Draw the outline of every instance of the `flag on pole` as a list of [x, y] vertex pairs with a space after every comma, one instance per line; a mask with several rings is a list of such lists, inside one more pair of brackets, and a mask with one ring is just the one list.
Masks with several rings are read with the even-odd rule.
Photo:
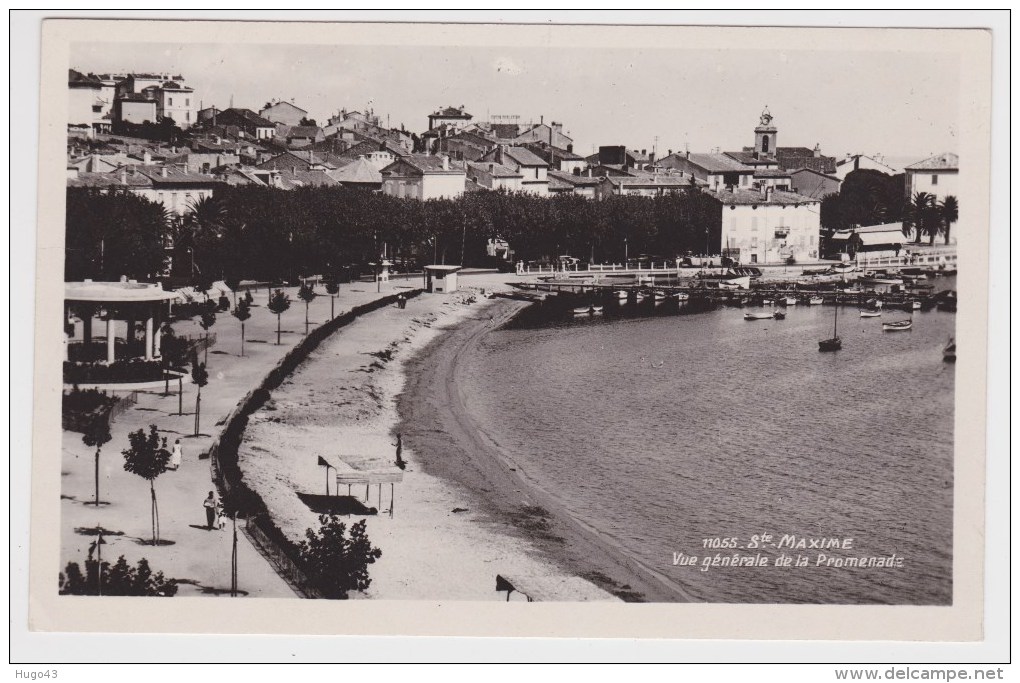
[[318, 466], [328, 467], [332, 467], [331, 466], [322, 456], [318, 456]]

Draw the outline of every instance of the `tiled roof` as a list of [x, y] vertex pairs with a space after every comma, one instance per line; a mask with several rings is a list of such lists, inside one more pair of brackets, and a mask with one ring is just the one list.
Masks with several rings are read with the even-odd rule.
[[653, 187], [691, 187], [690, 179], [674, 175], [653, 175], [649, 176], [637, 177], [619, 176], [607, 177], [606, 181], [614, 185], [630, 187], [642, 186]]
[[429, 115], [430, 118], [434, 117], [445, 118], [471, 118], [473, 117], [461, 108], [447, 107], [437, 111]]
[[707, 192], [708, 195], [727, 205], [787, 205], [818, 204], [819, 200], [810, 198], [791, 192], [775, 191], [771, 192], [770, 200], [766, 201], [765, 195], [759, 191], [736, 188], [732, 190], [724, 190]]
[[310, 138], [315, 139], [321, 130], [316, 126], [292, 126], [287, 134], [287, 138]]
[[822, 172], [814, 168], [794, 168], [785, 173], [786, 176], [791, 176], [795, 173], [809, 172], [829, 179], [837, 182], [841, 182], [839, 178]]
[[[731, 158], [724, 154], [701, 154], [691, 153], [688, 158], [690, 162], [700, 167], [710, 173], [737, 172], [750, 173], [754, 170]], [[678, 155], [678, 157], [683, 157], [683, 155]]]
[[516, 137], [520, 134], [520, 126], [517, 124], [492, 124], [491, 127], [492, 133], [499, 139], [512, 139]]
[[69, 86], [80, 87], [98, 88], [102, 86], [102, 82], [92, 74], [86, 75], [73, 69], [68, 69], [68, 80]]
[[329, 172], [329, 176], [343, 184], [369, 184], [380, 185], [382, 182], [382, 174], [363, 158], [360, 158], [342, 168], [335, 171]]
[[935, 170], [958, 170], [959, 166], [959, 156], [954, 153], [945, 153], [917, 162], [906, 167], [906, 170], [918, 170], [922, 171]]
[[547, 162], [536, 155], [528, 149], [521, 147], [508, 147], [503, 150], [503, 155], [509, 157], [522, 166], [548, 166]]
[[786, 169], [809, 168], [825, 174], [836, 173], [836, 161], [834, 157], [820, 156], [816, 157], [814, 151], [805, 147], [777, 147], [776, 156], [781, 167]]
[[405, 163], [425, 174], [465, 174], [464, 167], [451, 160], [448, 169], [443, 169], [443, 161], [442, 157], [420, 154], [411, 154], [398, 159], [392, 164], [383, 169], [383, 172], [397, 164]]
[[249, 109], [237, 108], [229, 108], [219, 112], [218, 117], [236, 118], [243, 120], [257, 127], [266, 127], [275, 128], [275, 123], [264, 118]]
[[565, 183], [570, 186], [575, 187], [594, 186], [599, 184], [603, 180], [599, 177], [590, 177], [586, 175], [575, 175], [571, 173], [550, 170], [547, 175], [550, 179], [550, 188], [554, 188], [553, 179], [558, 183]]
[[786, 178], [790, 177], [791, 171], [787, 171], [779, 169], [766, 169], [764, 168], [755, 170], [754, 176], [757, 178], [768, 178], [772, 177], [779, 178]]
[[469, 170], [479, 171], [496, 178], [502, 178], [506, 177], [513, 178], [518, 178], [523, 176], [512, 168], [505, 165], [493, 162], [477, 162], [479, 163], [467, 162], [467, 166]]
[[771, 164], [776, 165], [778, 162], [775, 157], [769, 156], [762, 158], [756, 158], [753, 151], [728, 152], [723, 153], [741, 163], [749, 166]]

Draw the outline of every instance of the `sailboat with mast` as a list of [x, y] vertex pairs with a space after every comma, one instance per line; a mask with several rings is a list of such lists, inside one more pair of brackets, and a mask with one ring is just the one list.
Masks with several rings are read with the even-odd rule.
[[834, 320], [833, 335], [831, 338], [822, 340], [818, 342], [820, 352], [831, 352], [840, 350], [842, 347], [842, 342], [837, 333], [838, 310], [839, 308], [838, 296], [837, 296], [834, 307]]

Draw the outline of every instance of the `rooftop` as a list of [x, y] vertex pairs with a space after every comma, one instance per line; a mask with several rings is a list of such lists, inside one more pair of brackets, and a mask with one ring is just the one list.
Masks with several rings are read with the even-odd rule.
[[954, 153], [944, 153], [912, 164], [905, 167], [906, 170], [920, 171], [935, 170], [958, 170], [959, 166], [959, 156]]
[[507, 147], [503, 149], [503, 155], [510, 158], [522, 166], [548, 166], [547, 162], [526, 148], [520, 147]]
[[718, 153], [712, 153], [708, 154], [700, 153], [692, 153], [688, 155], [677, 155], [682, 158], [686, 156], [690, 162], [710, 173], [736, 172], [751, 173], [755, 170], [747, 166], [724, 154]]
[[792, 192], [774, 191], [770, 193], [770, 199], [766, 200], [765, 195], [760, 191], [735, 188], [731, 190], [723, 190], [706, 193], [726, 205], [770, 205], [797, 206], [811, 204], [818, 204], [819, 200], [800, 195]]

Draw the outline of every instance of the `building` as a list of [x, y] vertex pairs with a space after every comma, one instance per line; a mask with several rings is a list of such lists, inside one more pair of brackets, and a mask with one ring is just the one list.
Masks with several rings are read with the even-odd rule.
[[594, 177], [590, 174], [571, 173], [550, 170], [548, 174], [550, 195], [573, 194], [594, 199], [597, 195], [599, 186], [602, 181], [601, 177]]
[[396, 160], [381, 170], [383, 195], [424, 200], [436, 198], [455, 198], [462, 195], [465, 190], [466, 173], [463, 166], [450, 161], [449, 157], [412, 154]]
[[753, 178], [752, 184], [754, 189], [760, 190], [766, 188], [783, 191], [793, 191], [792, 186], [792, 177], [790, 172], [774, 168], [770, 168], [756, 167]]
[[891, 257], [899, 256], [907, 239], [904, 234], [902, 221], [886, 224], [858, 227], [851, 230], [835, 231], [829, 239], [829, 247], [830, 255], [845, 253], [852, 256], [860, 254], [870, 258]]
[[522, 191], [541, 196], [547, 196], [549, 183], [548, 174], [549, 164], [544, 160], [525, 148], [499, 145], [483, 156], [481, 160], [486, 162], [490, 161], [505, 165], [511, 168], [522, 176], [521, 185]]
[[195, 98], [193, 89], [175, 81], [167, 81], [155, 89], [157, 108], [157, 116], [163, 119], [168, 118], [172, 119], [178, 127], [185, 130], [197, 122], [197, 102]]
[[920, 191], [935, 196], [937, 202], [949, 195], [958, 196], [958, 190], [959, 158], [957, 154], [946, 152], [904, 167], [905, 181], [905, 190], [908, 201]]
[[813, 149], [802, 147], [782, 147], [778, 145], [778, 129], [771, 114], [766, 106], [760, 117], [759, 124], [754, 128], [755, 142], [754, 147], [745, 147], [741, 152], [726, 152], [726, 155], [744, 165], [759, 168], [787, 170], [791, 171], [802, 168], [809, 168], [824, 174], [831, 175], [836, 171], [836, 158], [822, 155], [820, 145], [816, 144]]
[[735, 188], [712, 191], [707, 193], [720, 204], [720, 252], [744, 264], [759, 264], [782, 263], [792, 258], [796, 261], [812, 260], [819, 257], [820, 202], [797, 194], [768, 189], [758, 190]]
[[289, 126], [297, 126], [302, 124], [302, 121], [307, 120], [308, 112], [290, 102], [275, 100], [267, 103], [259, 112], [259, 116], [275, 123], [280, 123]]
[[687, 191], [697, 187], [697, 181], [692, 184], [691, 178], [677, 174], [673, 175], [652, 173], [640, 176], [611, 176], [603, 178], [597, 187], [596, 196], [601, 199], [611, 196], [634, 196], [655, 197]]
[[521, 145], [528, 143], [544, 143], [552, 147], [573, 150], [573, 139], [567, 135], [563, 133], [563, 124], [558, 122], [545, 123], [541, 119], [539, 124], [532, 125], [512, 138], [514, 144]]
[[822, 173], [810, 168], [794, 170], [788, 174], [793, 192], [810, 198], [821, 199], [828, 195], [839, 193], [842, 182], [840, 178]]
[[692, 176], [706, 185], [709, 189], [714, 191], [731, 187], [735, 188], [752, 189], [755, 173], [755, 169], [739, 162], [726, 154], [716, 153], [705, 154], [685, 152], [668, 155], [657, 162], [659, 167], [681, 171], [683, 175], [689, 178]]
[[901, 171], [885, 163], [884, 159], [880, 155], [871, 156], [856, 154], [854, 155], [848, 154], [844, 159], [836, 163], [836, 169], [833, 175], [842, 181], [850, 173], [857, 170], [875, 170], [891, 176], [898, 175]]
[[121, 123], [142, 124], [147, 122], [155, 124], [158, 120], [158, 106], [156, 101], [141, 94], [129, 94], [120, 96], [114, 101], [113, 116], [114, 121]]
[[89, 126], [95, 129], [102, 120], [104, 107], [103, 94], [103, 82], [94, 76], [85, 74], [69, 68], [68, 77], [68, 124]]
[[67, 187], [92, 187], [107, 191], [114, 190], [127, 190], [151, 201], [162, 204], [167, 211], [180, 216], [190, 212], [197, 203], [204, 199], [211, 198], [222, 183], [211, 176], [194, 172], [190, 167], [166, 165], [156, 166], [133, 165], [122, 167], [110, 173], [80, 173], [74, 178], [68, 178]]
[[468, 178], [482, 188], [489, 190], [503, 190], [509, 192], [518, 192], [522, 190], [523, 175], [513, 168], [493, 161], [466, 163]]
[[228, 108], [216, 114], [216, 125], [235, 126], [247, 136], [256, 140], [272, 140], [276, 134], [276, 124], [260, 116], [249, 109], [237, 108]]
[[428, 116], [429, 125], [427, 130], [432, 131], [444, 126], [448, 126], [454, 129], [462, 129], [470, 123], [473, 116], [466, 112], [462, 104], [459, 108], [447, 107], [436, 111]]
[[290, 126], [286, 133], [285, 138], [288, 146], [295, 148], [301, 148], [310, 146], [325, 139], [322, 129], [316, 126]]
[[362, 156], [353, 162], [337, 170], [328, 172], [331, 177], [340, 183], [343, 187], [376, 191], [382, 189], [382, 175], [379, 169], [371, 162]]

